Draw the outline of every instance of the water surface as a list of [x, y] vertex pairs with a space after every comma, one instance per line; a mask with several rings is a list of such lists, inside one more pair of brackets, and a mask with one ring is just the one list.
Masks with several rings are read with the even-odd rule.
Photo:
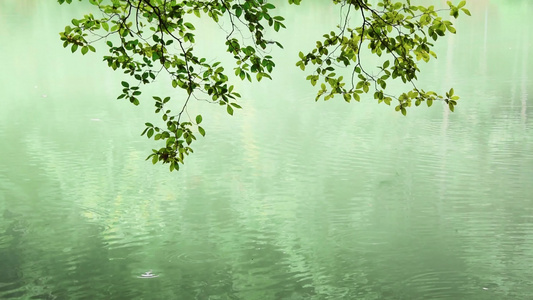
[[[0, 2], [0, 78], [2, 86], [0, 100], [0, 298], [51, 299], [529, 299], [533, 293], [533, 148], [531, 112], [533, 79], [528, 75], [533, 66], [530, 56], [533, 5], [527, 1], [469, 1], [473, 17], [458, 19], [458, 34], [438, 42], [438, 60], [424, 66], [419, 86], [443, 92], [453, 86], [462, 99], [453, 114], [442, 104], [410, 110], [407, 118], [372, 100], [348, 104], [339, 99], [315, 103], [313, 90], [295, 64], [297, 51], [311, 48], [324, 29], [337, 23], [339, 14], [325, 5], [307, 4], [297, 8], [281, 5], [289, 29], [280, 35], [286, 52], [274, 51], [278, 64], [273, 81], [254, 84], [236, 82], [243, 96], [243, 109], [231, 117], [218, 107], [195, 102], [191, 109], [203, 112], [207, 136], [196, 142], [195, 151], [178, 174], [144, 161], [154, 143], [139, 136], [145, 122], [154, 116], [148, 98], [138, 107], [116, 100], [123, 77], [107, 68], [98, 55], [73, 55], [61, 46], [58, 33], [72, 18], [84, 13], [84, 4], [60, 6], [52, 1], [4, 0]], [[199, 51], [206, 51], [221, 37], [208, 26], [198, 29], [211, 40], [200, 43]], [[174, 92], [161, 84], [150, 92]], [[137, 278], [150, 270], [158, 278]]]

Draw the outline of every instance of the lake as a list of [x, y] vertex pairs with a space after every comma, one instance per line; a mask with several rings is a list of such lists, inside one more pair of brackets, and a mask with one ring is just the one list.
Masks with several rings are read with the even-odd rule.
[[[0, 1], [0, 141], [0, 299], [476, 299], [531, 299], [533, 292], [533, 128], [530, 108], [533, 104], [532, 51], [533, 5], [529, 0], [468, 1], [472, 17], [461, 17], [456, 21], [457, 35], [443, 37], [436, 44], [437, 59], [421, 66], [418, 86], [443, 93], [452, 87], [461, 98], [453, 114], [443, 103], [409, 109], [407, 117], [368, 97], [351, 104], [338, 98], [325, 102], [314, 102], [316, 90], [304, 79], [307, 74], [295, 67], [298, 51], [311, 49], [322, 34], [333, 29], [339, 18], [337, 8], [304, 0], [301, 6], [278, 5], [288, 27], [278, 37], [286, 49], [272, 51], [277, 66], [272, 79], [253, 84], [233, 80], [242, 97], [242, 108], [229, 117], [224, 108], [194, 101], [189, 109], [192, 116], [201, 111], [207, 135], [193, 144], [194, 152], [177, 173], [144, 160], [156, 143], [140, 136], [145, 122], [156, 120], [150, 95], [177, 93], [162, 82], [147, 88], [138, 108], [117, 98], [124, 75], [109, 69], [101, 59], [106, 47], [85, 56], [63, 48], [58, 33], [76, 17], [83, 16], [90, 4], [58, 5], [55, 1], [5, 0]], [[198, 51], [215, 58], [224, 57], [221, 32], [198, 21]]]

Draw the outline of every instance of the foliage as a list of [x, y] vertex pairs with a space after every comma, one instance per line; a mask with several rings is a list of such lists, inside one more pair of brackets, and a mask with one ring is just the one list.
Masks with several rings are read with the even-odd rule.
[[[186, 155], [193, 152], [190, 146], [196, 138], [196, 131], [204, 137], [206, 131], [201, 127], [202, 115], [183, 120], [190, 99], [204, 100], [224, 106], [230, 115], [241, 106], [236, 102], [240, 95], [230, 83], [227, 69], [220, 62], [197, 56], [194, 50], [196, 36], [193, 18], [209, 19], [216, 23], [230, 24], [226, 30], [225, 47], [235, 60], [234, 75], [242, 80], [259, 81], [270, 76], [276, 64], [268, 52], [273, 46], [283, 48], [279, 42], [264, 37], [269, 28], [276, 32], [285, 27], [283, 17], [274, 14], [275, 5], [265, 0], [216, 0], [87, 0], [99, 9], [101, 15], [86, 14], [83, 18], [75, 19], [60, 34], [64, 47], [69, 47], [72, 52], [79, 50], [83, 55], [96, 50], [93, 44], [105, 39], [109, 54], [102, 57], [113, 70], [120, 69], [133, 78], [129, 82], [122, 81], [122, 93], [117, 97], [138, 105], [142, 92], [140, 87], [156, 80], [162, 72], [167, 75], [172, 86], [186, 92], [181, 105], [171, 105], [171, 97], [154, 96], [155, 112], [161, 116], [164, 126], [157, 126], [148, 122], [142, 134], [157, 141], [164, 141], [164, 145], [148, 156], [154, 164], [158, 162], [169, 163], [171, 171], [179, 169]], [[328, 100], [341, 94], [345, 101], [360, 100], [362, 94], [373, 92], [373, 98], [390, 106], [393, 100], [397, 101], [395, 109], [405, 115], [413, 102], [417, 106], [424, 102], [430, 107], [435, 100], [444, 100], [453, 112], [458, 99], [452, 88], [445, 96], [418, 88], [415, 84], [419, 70], [417, 63], [421, 60], [426, 62], [437, 55], [431, 50], [432, 43], [447, 32], [456, 33], [452, 22], [441, 17], [433, 6], [417, 6], [406, 0], [402, 3], [388, 0], [379, 0], [375, 8], [368, 0], [332, 0], [333, 4], [339, 6], [343, 19], [337, 30], [324, 34], [309, 53], [300, 52], [297, 66], [303, 70], [310, 69], [314, 71], [306, 77], [314, 87], [320, 82], [316, 99]], [[397, 96], [385, 93], [387, 81], [396, 78], [412, 85], [410, 90]], [[361, 55], [364, 51], [385, 59], [375, 73], [362, 64]], [[460, 12], [470, 15], [464, 0], [456, 6], [448, 2], [450, 16], [457, 18]], [[347, 80], [336, 74], [337, 68], [351, 68], [351, 77]], [[355, 26], [350, 25], [352, 14], [360, 14]], [[299, 5], [302, 0], [288, 0], [289, 4]], [[72, 0], [58, 0], [59, 4], [72, 2]]]

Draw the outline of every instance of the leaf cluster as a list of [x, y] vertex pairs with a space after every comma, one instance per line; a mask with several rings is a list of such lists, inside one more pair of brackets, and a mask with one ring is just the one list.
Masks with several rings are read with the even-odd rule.
[[[323, 39], [316, 42], [316, 47], [307, 53], [300, 52], [296, 65], [303, 71], [310, 69], [314, 72], [306, 77], [314, 87], [318, 84], [319, 89], [315, 100], [323, 99], [327, 101], [337, 95], [341, 95], [345, 101], [360, 101], [362, 95], [372, 92], [377, 102], [391, 105], [393, 100], [398, 102], [395, 109], [406, 116], [407, 110], [413, 103], [417, 106], [424, 102], [430, 107], [436, 99], [446, 101], [452, 111], [459, 98], [453, 95], [453, 89], [444, 97], [432, 91], [425, 91], [417, 87], [415, 83], [420, 70], [418, 66], [420, 61], [426, 62], [438, 56], [431, 50], [434, 42], [447, 33], [457, 33], [452, 22], [443, 18], [433, 6], [412, 6], [411, 1], [395, 2], [388, 0], [379, 1], [375, 9], [367, 1], [358, 0], [356, 1], [333, 1], [346, 8], [342, 23], [338, 27], [338, 31], [332, 31], [323, 35]], [[386, 93], [387, 82], [398, 78], [411, 86], [410, 90], [399, 95], [393, 95]], [[383, 63], [371, 69], [362, 63], [361, 55], [367, 53], [379, 57]], [[462, 1], [456, 6], [448, 1], [450, 15], [457, 18], [460, 11], [469, 16], [471, 14], [465, 7], [466, 2]], [[350, 67], [351, 73], [348, 79], [338, 74], [339, 69]], [[351, 21], [351, 14], [358, 14], [357, 21]]]
[[[80, 49], [82, 54], [96, 51], [94, 43], [104, 39], [108, 53], [102, 57], [112, 70], [122, 70], [130, 79], [121, 82], [122, 92], [117, 99], [126, 99], [135, 105], [139, 104], [143, 85], [153, 83], [163, 72], [173, 88], [182, 91], [181, 96], [154, 97], [155, 112], [161, 116], [161, 127], [148, 122], [142, 135], [163, 143], [163, 147], [156, 149], [147, 157], [155, 162], [169, 163], [171, 171], [179, 169], [179, 164], [183, 164], [185, 156], [192, 152], [191, 143], [196, 140], [195, 131], [204, 136], [206, 131], [198, 125], [202, 119], [201, 115], [194, 120], [188, 117], [187, 106], [191, 99], [202, 100], [223, 106], [228, 114], [233, 115], [235, 109], [241, 108], [237, 101], [241, 96], [229, 82], [229, 74], [221, 63], [205, 57], [199, 57], [194, 49], [196, 38], [194, 20], [209, 19], [222, 27], [222, 23], [230, 25], [224, 29], [226, 34], [225, 44], [227, 51], [233, 55], [235, 62], [233, 74], [242, 80], [255, 80], [270, 79], [275, 65], [272, 57], [266, 53], [273, 45], [282, 48], [281, 43], [265, 38], [267, 28], [272, 28], [276, 32], [285, 27], [283, 17], [272, 14], [275, 6], [267, 1], [259, 0], [240, 1], [230, 0], [215, 1], [139, 0], [89, 0], [91, 4], [97, 7], [101, 13], [100, 17], [90, 14], [74, 20], [59, 34], [64, 47], [69, 47], [73, 53]], [[71, 0], [58, 0], [60, 4], [73, 2]]]

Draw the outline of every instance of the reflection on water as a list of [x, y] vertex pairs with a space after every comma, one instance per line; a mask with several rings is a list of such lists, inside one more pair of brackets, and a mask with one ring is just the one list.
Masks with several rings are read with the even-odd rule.
[[[57, 33], [72, 17], [83, 12], [83, 4], [67, 7], [45, 2], [4, 0], [0, 4], [0, 63], [13, 73], [0, 73], [0, 80], [8, 83], [0, 95], [0, 242], [0, 298], [48, 299], [529, 299], [532, 292], [533, 238], [533, 143], [528, 108], [531, 104], [530, 17], [533, 8], [528, 1], [478, 1], [472, 4], [473, 18], [459, 20], [458, 35], [439, 43], [439, 60], [425, 67], [421, 84], [437, 91], [453, 86], [463, 99], [454, 114], [438, 107], [413, 109], [407, 118], [371, 101], [349, 104], [336, 101], [314, 103], [314, 93], [293, 66], [295, 57], [280, 56], [275, 81], [242, 86], [245, 109], [231, 118], [217, 108], [196, 103], [192, 109], [204, 109], [207, 137], [199, 142], [184, 168], [176, 174], [143, 161], [151, 144], [138, 136], [145, 120], [153, 115], [149, 102], [136, 108], [115, 100], [121, 75], [109, 72], [96, 56], [80, 58], [61, 48]], [[319, 4], [308, 4], [287, 18], [289, 30], [298, 30], [306, 22], [319, 33], [323, 25], [310, 16], [325, 12]], [[293, 53], [316, 37], [301, 34], [302, 44], [291, 44], [294, 33], [284, 33], [286, 53]], [[44, 49], [27, 45], [30, 36]], [[323, 17], [325, 25], [339, 17], [332, 13], [331, 19]], [[143, 274], [157, 274], [156, 278], [139, 278]]]

